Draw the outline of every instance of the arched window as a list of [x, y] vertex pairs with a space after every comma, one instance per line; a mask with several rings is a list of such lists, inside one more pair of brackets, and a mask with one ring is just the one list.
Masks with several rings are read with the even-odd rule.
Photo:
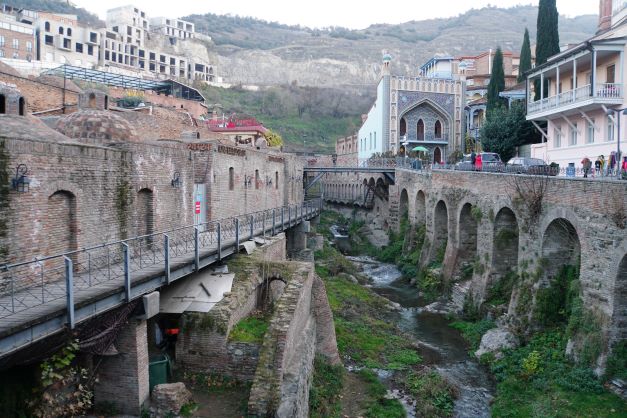
[[405, 118], [401, 118], [400, 125], [400, 136], [402, 136], [406, 135], [407, 128], [406, 123], [406, 122]]
[[420, 141], [424, 141], [425, 137], [424, 136], [424, 123], [422, 119], [418, 119], [420, 120], [417, 123], [417, 139]]
[[4, 95], [0, 95], [0, 114], [5, 114], [6, 112], [6, 99]]
[[19, 100], [19, 114], [20, 116], [24, 116], [25, 112], [25, 101], [23, 97], [20, 97]]
[[72, 36], [72, 30], [73, 29], [69, 28], [67, 30], [67, 36]]
[[255, 170], [255, 189], [259, 189], [260, 185], [260, 179], [259, 170]]
[[435, 137], [436, 138], [442, 138], [442, 126], [440, 121], [438, 120], [436, 120], [434, 129]]
[[58, 30], [58, 33], [62, 35], [64, 34], [64, 28], [60, 26]]
[[234, 190], [234, 169], [235, 168], [231, 167], [229, 169], [229, 190]]
[[50, 24], [49, 22], [45, 22], [45, 30], [46, 32], [50, 32], [51, 29]]

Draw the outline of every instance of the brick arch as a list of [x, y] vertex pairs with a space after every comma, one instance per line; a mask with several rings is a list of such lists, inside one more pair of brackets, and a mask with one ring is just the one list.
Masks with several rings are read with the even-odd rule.
[[429, 263], [433, 261], [437, 258], [437, 254], [441, 251], [446, 252], [446, 248], [449, 244], [449, 227], [448, 229], [449, 221], [449, 207], [444, 199], [439, 199], [436, 204], [433, 210], [432, 229], [432, 246], [429, 259]]
[[71, 191], [63, 189], [57, 189], [48, 196], [46, 204], [46, 211], [44, 221], [44, 228], [46, 240], [45, 255], [54, 255], [78, 250], [78, 226], [77, 199], [75, 194]]
[[627, 249], [623, 249], [623, 257], [619, 260], [617, 268], [613, 294], [613, 303], [612, 324], [613, 334], [610, 343], [612, 345], [618, 342], [627, 340]]
[[464, 270], [468, 265], [473, 263], [477, 254], [478, 221], [473, 215], [472, 211], [475, 206], [471, 202], [466, 202], [462, 204], [457, 216], [458, 222], [457, 227], [458, 231], [457, 236], [457, 263], [456, 270]]
[[408, 217], [409, 207], [409, 202], [407, 189], [403, 188], [400, 194], [399, 205], [399, 219], [406, 218]]
[[426, 226], [426, 195], [423, 190], [419, 190], [416, 194], [415, 199], [415, 222], [417, 226]]
[[510, 272], [517, 271], [520, 240], [520, 224], [516, 214], [509, 206], [504, 206], [499, 209], [494, 218], [492, 235], [492, 258], [491, 275], [493, 280], [497, 280], [501, 279]]
[[563, 267], [568, 266], [574, 266], [579, 270], [581, 251], [581, 238], [573, 224], [566, 218], [558, 217], [551, 220], [544, 230], [543, 228], [541, 243], [542, 243], [541, 254], [542, 259], [546, 260], [545, 264], [543, 278], [547, 281], [558, 274]]

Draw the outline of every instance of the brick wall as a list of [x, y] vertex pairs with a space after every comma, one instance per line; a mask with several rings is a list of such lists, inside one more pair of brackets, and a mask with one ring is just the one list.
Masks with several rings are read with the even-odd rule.
[[94, 403], [107, 402], [113, 404], [119, 413], [138, 416], [142, 406], [149, 396], [149, 359], [147, 337], [146, 321], [131, 319], [126, 326], [122, 328], [114, 344], [119, 353], [114, 356], [103, 357], [98, 370], [98, 378], [94, 391]]
[[33, 79], [17, 76], [0, 70], [0, 81], [16, 85], [18, 89], [26, 99], [28, 111], [33, 113], [63, 107], [63, 100], [65, 94], [65, 104], [72, 106], [78, 104], [78, 94], [80, 91], [72, 82], [64, 92], [63, 86], [52, 82]]

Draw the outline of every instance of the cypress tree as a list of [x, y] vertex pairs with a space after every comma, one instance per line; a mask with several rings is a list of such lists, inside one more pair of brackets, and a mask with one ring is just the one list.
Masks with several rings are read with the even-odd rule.
[[505, 89], [505, 78], [503, 64], [503, 55], [500, 47], [498, 47], [494, 56], [492, 64], [492, 70], [488, 87], [487, 98], [487, 116], [489, 117], [492, 110], [498, 107], [502, 102], [502, 101], [498, 94]]
[[531, 53], [530, 44], [529, 33], [527, 28], [525, 28], [524, 37], [523, 43], [521, 48], [520, 57], [519, 69], [518, 82], [522, 82], [525, 78], [524, 73], [531, 69]]
[[[558, 21], [559, 16], [556, 6], [556, 0], [540, 0], [539, 5], [537, 23], [536, 58], [536, 65], [540, 65], [546, 62], [548, 58], [560, 52], [559, 44]], [[539, 81], [535, 83], [535, 100], [540, 99], [540, 86]], [[544, 88], [545, 98], [548, 94], [548, 80]]]

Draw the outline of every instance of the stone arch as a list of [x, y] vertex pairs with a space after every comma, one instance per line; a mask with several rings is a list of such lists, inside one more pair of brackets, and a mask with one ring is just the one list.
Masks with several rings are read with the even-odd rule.
[[48, 238], [46, 252], [47, 255], [52, 255], [74, 251], [78, 250], [77, 202], [75, 194], [67, 190], [57, 190], [48, 197], [46, 210], [45, 227], [47, 238]]
[[519, 236], [519, 226], [517, 218], [514, 212], [509, 207], [503, 207], [497, 214], [494, 221], [493, 234], [492, 269], [492, 274], [498, 278], [502, 278], [509, 273], [517, 270], [518, 262]]
[[448, 210], [447, 205], [443, 200], [439, 200], [434, 208], [433, 225], [433, 236], [432, 243], [433, 241], [431, 252], [430, 261], [438, 261], [439, 263], [443, 263], [443, 255], [445, 254], [448, 243]]
[[442, 161], [442, 153], [440, 147], [435, 147], [433, 155], [433, 163], [436, 164], [440, 164]]
[[401, 118], [400, 121], [399, 134], [400, 136], [404, 136], [407, 132], [407, 123], [405, 119], [406, 118]]
[[408, 197], [408, 193], [406, 189], [402, 189], [400, 196], [399, 207], [399, 221], [403, 219], [408, 219], [409, 205]]
[[141, 188], [137, 194], [136, 217], [136, 221], [135, 236], [142, 236], [154, 234], [155, 227], [154, 220], [154, 194], [151, 188]]
[[24, 97], [20, 97], [18, 103], [18, 113], [20, 116], [24, 116], [25, 114], [25, 101]]
[[94, 92], [91, 92], [88, 97], [88, 108], [92, 109], [96, 109], [97, 107], [96, 96]]
[[418, 227], [426, 225], [426, 197], [424, 192], [421, 190], [417, 192], [415, 199], [415, 222]]
[[425, 130], [424, 121], [421, 119], [419, 119], [417, 123], [417, 140], [422, 141], [424, 141], [425, 137], [424, 134]]
[[612, 329], [614, 329], [614, 334], [611, 339], [613, 343], [627, 340], [627, 254], [625, 254], [619, 264], [614, 289], [613, 311], [612, 324]]
[[578, 271], [580, 262], [581, 246], [579, 236], [576, 229], [570, 221], [564, 218], [555, 218], [549, 223], [544, 232], [542, 239], [542, 251], [541, 256], [545, 264], [544, 271], [544, 278], [548, 280], [558, 275], [565, 266], [574, 266]]
[[0, 114], [6, 114], [6, 96], [2, 94], [0, 94]]
[[473, 205], [467, 202], [463, 205], [459, 214], [458, 235], [457, 268], [462, 271], [469, 271], [466, 267], [473, 263], [477, 254], [477, 246], [478, 224], [477, 220], [473, 215]]
[[286, 280], [278, 276], [273, 276], [264, 280], [257, 288], [257, 294], [256, 309], [262, 311], [268, 308], [275, 301], [280, 297], [287, 283]]

